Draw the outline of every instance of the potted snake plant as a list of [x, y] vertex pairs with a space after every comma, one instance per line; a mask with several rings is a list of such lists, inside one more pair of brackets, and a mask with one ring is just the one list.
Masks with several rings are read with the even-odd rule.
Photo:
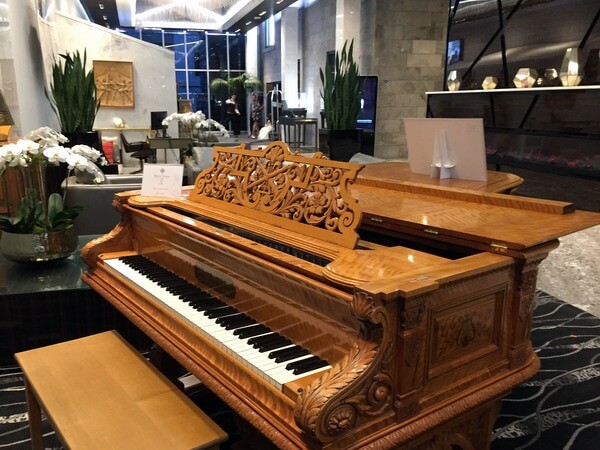
[[72, 53], [59, 54], [60, 59], [53, 61], [50, 88], [46, 94], [59, 121], [61, 133], [69, 138], [69, 145], [84, 144], [100, 150], [98, 137], [98, 133], [93, 131], [93, 126], [99, 107], [99, 103], [96, 93], [93, 69], [87, 70], [87, 55], [85, 49], [82, 56], [78, 50]]
[[361, 93], [358, 66], [353, 57], [353, 40], [344, 42], [341, 52], [336, 50], [334, 66], [330, 64], [329, 60], [326, 61], [325, 70], [320, 69], [320, 77], [323, 88], [321, 94], [324, 101], [325, 116], [328, 130], [329, 128], [328, 142], [331, 159], [347, 161], [356, 153], [361, 151], [362, 130], [356, 128], [356, 121], [360, 112], [360, 97]]

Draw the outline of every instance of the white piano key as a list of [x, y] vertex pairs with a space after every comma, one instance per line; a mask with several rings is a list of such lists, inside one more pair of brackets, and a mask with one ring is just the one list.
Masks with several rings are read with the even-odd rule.
[[[290, 343], [275, 349], [261, 352], [247, 342], [253, 337], [265, 336], [273, 332], [266, 332], [259, 335], [241, 339], [234, 333], [235, 329], [227, 330], [222, 325], [217, 323], [218, 318], [209, 319], [203, 311], [199, 311], [183, 300], [176, 294], [171, 293], [166, 288], [151, 280], [141, 272], [122, 261], [117, 259], [105, 260], [105, 264], [111, 267], [121, 275], [134, 283], [149, 294], [157, 301], [165, 305], [181, 316], [185, 320], [194, 326], [205, 336], [250, 369], [281, 390], [284, 384], [306, 376], [328, 370], [331, 366], [318, 369], [297, 375], [285, 368], [289, 363], [312, 357], [311, 353], [277, 364], [274, 359], [267, 356], [273, 351], [292, 347], [296, 344]], [[238, 314], [234, 312], [230, 314]]]

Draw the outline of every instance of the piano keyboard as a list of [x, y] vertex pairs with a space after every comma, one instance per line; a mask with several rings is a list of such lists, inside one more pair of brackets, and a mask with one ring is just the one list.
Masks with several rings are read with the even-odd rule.
[[222, 301], [218, 298], [190, 283], [141, 255], [135, 255], [115, 259], [105, 260], [104, 264], [112, 268], [122, 276], [135, 284], [157, 301], [169, 307], [176, 313], [194, 325], [201, 334], [209, 339], [281, 391], [284, 384], [332, 368], [327, 362], [286, 338]]

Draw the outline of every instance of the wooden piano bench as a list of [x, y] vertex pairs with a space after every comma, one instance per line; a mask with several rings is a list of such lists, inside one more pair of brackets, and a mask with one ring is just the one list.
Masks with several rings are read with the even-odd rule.
[[24, 374], [33, 450], [44, 449], [41, 424], [42, 408], [65, 447], [75, 449], [196, 449], [217, 449], [227, 438], [226, 433], [133, 348], [117, 332], [111, 331], [15, 354]]

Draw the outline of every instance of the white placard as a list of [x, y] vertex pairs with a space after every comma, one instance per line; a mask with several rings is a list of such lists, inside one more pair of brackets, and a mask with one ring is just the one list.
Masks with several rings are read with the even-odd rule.
[[144, 196], [158, 197], [181, 198], [182, 192], [183, 165], [179, 164], [144, 164], [143, 170], [141, 194]]
[[470, 180], [487, 181], [487, 172], [483, 120], [479, 118], [472, 119], [460, 118], [405, 118], [404, 121], [407, 143], [409, 164], [413, 173], [420, 173], [429, 175], [433, 177], [445, 178], [449, 177], [453, 178]]

